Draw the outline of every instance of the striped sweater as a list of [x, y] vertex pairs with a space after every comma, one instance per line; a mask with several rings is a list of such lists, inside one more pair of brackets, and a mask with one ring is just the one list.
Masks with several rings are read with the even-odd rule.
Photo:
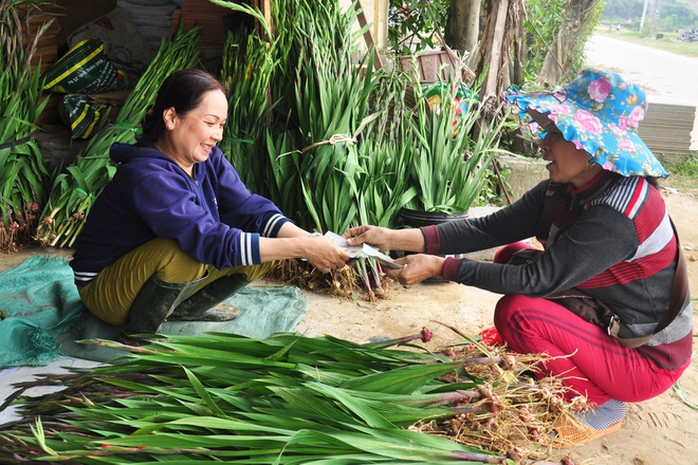
[[[668, 309], [672, 284], [677, 262], [677, 241], [661, 194], [643, 177], [624, 177], [604, 170], [592, 182], [577, 191], [570, 185], [559, 185], [546, 180], [528, 192], [517, 202], [488, 216], [423, 228], [427, 253], [448, 254], [466, 253], [507, 244], [534, 236], [538, 219], [545, 203], [557, 189], [566, 189], [567, 194], [556, 211], [544, 254], [534, 263], [524, 266], [486, 263], [465, 259], [447, 258], [442, 275], [445, 279], [503, 294], [519, 294], [541, 297], [563, 289], [577, 287], [608, 305], [621, 319], [620, 337], [633, 337], [651, 334]], [[660, 367], [670, 369], [681, 365], [690, 357], [692, 348], [692, 309], [688, 295], [681, 313], [670, 325], [637, 350]]]

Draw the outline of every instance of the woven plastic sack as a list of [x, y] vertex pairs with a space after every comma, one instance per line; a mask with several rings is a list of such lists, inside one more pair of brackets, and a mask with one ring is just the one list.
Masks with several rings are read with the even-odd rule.
[[46, 73], [44, 90], [62, 93], [72, 93], [87, 94], [98, 93], [119, 88], [125, 88], [127, 83], [125, 74], [116, 68], [105, 52], [105, 45], [102, 40], [93, 38], [80, 41], [74, 46]]
[[445, 97], [452, 99], [450, 104], [454, 110], [454, 119], [452, 125], [454, 130], [452, 134], [453, 138], [458, 132], [458, 127], [464, 116], [468, 111], [470, 103], [477, 100], [477, 96], [468, 88], [464, 84], [460, 84], [455, 90], [449, 89], [448, 84], [438, 83], [434, 85], [430, 84], [426, 84], [422, 86], [430, 109], [438, 114], [441, 110], [442, 101]]
[[130, 18], [128, 12], [122, 8], [117, 7], [107, 14], [96, 19], [80, 27], [68, 37], [68, 44], [72, 47], [84, 39], [95, 38], [105, 41], [105, 52], [110, 59], [118, 68], [137, 74], [142, 73], [152, 61], [156, 51], [149, 47], [135, 23]]
[[87, 96], [78, 94], [66, 94], [61, 101], [59, 105], [59, 115], [64, 124], [71, 128], [71, 135], [72, 139], [86, 139], [90, 137], [104, 126], [108, 119], [109, 112], [114, 107], [106, 102], [99, 102]]

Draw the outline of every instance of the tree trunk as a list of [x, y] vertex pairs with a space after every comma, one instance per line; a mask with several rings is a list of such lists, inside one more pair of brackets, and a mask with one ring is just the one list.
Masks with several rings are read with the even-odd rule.
[[562, 14], [562, 22], [557, 34], [554, 38], [550, 50], [546, 56], [541, 70], [539, 74], [539, 85], [547, 84], [555, 86], [563, 80], [569, 81], [575, 76], [570, 76], [572, 52], [578, 44], [580, 33], [585, 30], [587, 25], [594, 18], [594, 11], [598, 0], [571, 0]]
[[512, 14], [513, 15], [510, 26], [514, 31], [514, 42], [513, 44], [514, 50], [512, 54], [513, 66], [511, 80], [513, 85], [521, 86], [524, 82], [524, 66], [523, 62], [524, 58], [524, 45], [525, 43], [522, 16], [518, 16], [518, 11]]
[[[482, 73], [486, 73], [480, 93], [481, 99], [493, 95], [499, 95], [512, 83], [512, 73], [514, 79], [518, 79], [521, 72], [521, 48], [520, 44], [521, 38], [516, 36], [521, 33], [521, 22], [523, 7], [521, 0], [488, 0], [488, 14], [482, 37], [479, 43], [473, 66], [476, 75], [480, 77]], [[512, 57], [512, 47], [515, 49]]]
[[447, 21], [444, 40], [449, 47], [460, 52], [462, 57], [472, 53], [477, 44], [479, 32], [480, 0], [452, 0]]

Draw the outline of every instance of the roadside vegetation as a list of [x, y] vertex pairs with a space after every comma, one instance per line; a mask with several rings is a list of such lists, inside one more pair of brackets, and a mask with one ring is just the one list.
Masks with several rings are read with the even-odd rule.
[[680, 190], [682, 192], [690, 194], [694, 196], [698, 196], [698, 153], [693, 153], [688, 155], [660, 156], [659, 158], [665, 168], [670, 174], [669, 178], [661, 183], [663, 186]]
[[642, 36], [640, 32], [624, 30], [619, 31], [615, 30], [609, 31], [607, 26], [600, 26], [595, 29], [595, 34], [602, 35], [629, 42], [670, 52], [689, 57], [698, 57], [698, 42], [689, 42], [675, 40], [682, 32], [663, 32], [663, 37], [659, 39]]

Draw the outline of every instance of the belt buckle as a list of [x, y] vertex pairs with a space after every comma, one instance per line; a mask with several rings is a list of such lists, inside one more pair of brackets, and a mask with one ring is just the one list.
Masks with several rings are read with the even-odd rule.
[[607, 326], [607, 334], [610, 336], [615, 336], [616, 332], [614, 335], [613, 330], [615, 326], [620, 324], [620, 320], [615, 314], [611, 314]]

